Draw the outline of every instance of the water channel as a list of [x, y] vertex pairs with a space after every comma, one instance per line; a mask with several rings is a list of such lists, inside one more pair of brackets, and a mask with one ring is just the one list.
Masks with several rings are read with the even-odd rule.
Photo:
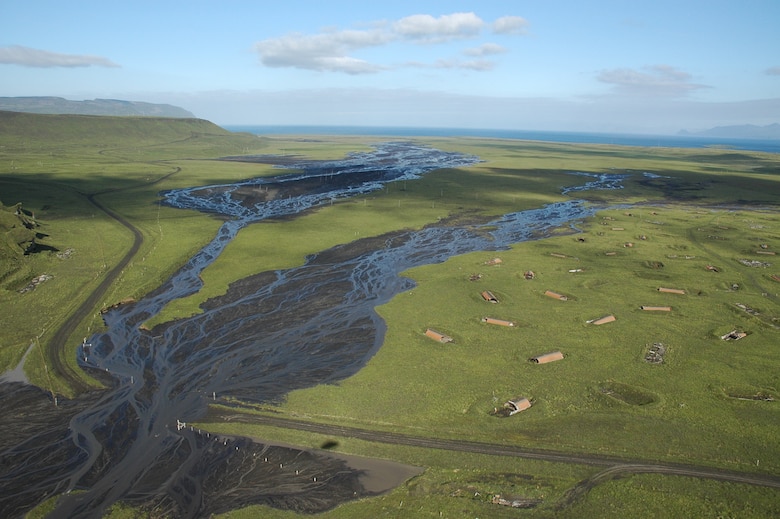
[[[208, 402], [230, 398], [251, 402], [279, 402], [290, 390], [339, 381], [359, 371], [383, 343], [384, 323], [373, 309], [413, 285], [399, 274], [412, 267], [441, 262], [466, 252], [503, 249], [514, 243], [544, 237], [554, 229], [574, 224], [597, 209], [576, 198], [537, 209], [507, 214], [481, 225], [454, 228], [443, 224], [377, 238], [367, 238], [313, 255], [301, 267], [262, 273], [233, 284], [226, 295], [206, 302], [202, 313], [145, 331], [138, 326], [171, 301], [199, 290], [199, 275], [220, 253], [241, 228], [264, 219], [287, 217], [360, 193], [382, 189], [386, 183], [415, 179], [434, 169], [466, 167], [478, 163], [479, 157], [443, 151], [406, 142], [390, 142], [337, 161], [306, 161], [283, 156], [240, 159], [282, 163], [296, 172], [275, 177], [161, 193], [165, 204], [212, 213], [226, 219], [215, 238], [165, 284], [136, 303], [119, 306], [103, 314], [107, 330], [86, 339], [78, 349], [79, 364], [110, 388], [54, 405], [43, 391], [21, 382], [0, 381], [3, 425], [0, 450], [0, 517], [19, 517], [44, 499], [61, 496], [51, 517], [99, 517], [114, 503], [122, 501], [162, 515], [197, 518], [256, 503], [308, 513], [324, 511], [348, 500], [378, 494], [403, 482], [406, 472], [378, 487], [369, 483], [367, 470], [335, 455], [253, 442], [249, 439], [213, 435], [186, 425], [205, 416]], [[593, 178], [568, 190], [619, 187], [621, 175], [575, 173]]]

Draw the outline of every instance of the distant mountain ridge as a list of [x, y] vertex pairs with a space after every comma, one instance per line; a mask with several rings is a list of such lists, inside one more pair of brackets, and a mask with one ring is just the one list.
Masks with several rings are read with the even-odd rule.
[[759, 126], [750, 124], [744, 125], [736, 125], [716, 127], [705, 130], [689, 132], [691, 131], [682, 130], [677, 134], [685, 136], [695, 136], [752, 139], [780, 139], [780, 123], [774, 123], [766, 126]]
[[111, 116], [142, 116], [184, 118], [195, 118], [194, 114], [182, 108], [172, 105], [109, 99], [99, 99], [79, 101], [69, 100], [59, 97], [34, 97], [0, 97], [0, 110], [44, 114], [106, 115]]
[[105, 116], [74, 114], [42, 114], [0, 110], [0, 142], [8, 147], [13, 146], [25, 146], [31, 143], [55, 144], [59, 146], [73, 145], [102, 148], [123, 145], [127, 146], [131, 141], [135, 147], [154, 143], [178, 141], [196, 136], [228, 137], [237, 135], [209, 121], [197, 118]]

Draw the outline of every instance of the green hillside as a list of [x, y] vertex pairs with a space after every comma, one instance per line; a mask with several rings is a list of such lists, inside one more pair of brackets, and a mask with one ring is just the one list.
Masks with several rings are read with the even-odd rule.
[[226, 136], [234, 134], [206, 120], [156, 117], [137, 117], [49, 114], [35, 114], [18, 112], [0, 111], [0, 142], [6, 147], [14, 144], [18, 144], [41, 147], [77, 144], [100, 147], [110, 145], [139, 145], [186, 139], [199, 135], [215, 135]]
[[10, 207], [4, 206], [0, 201], [0, 286], [4, 286], [13, 280], [24, 267], [23, 257], [26, 253], [35, 250], [36, 240], [35, 221], [21, 207], [21, 203]]
[[59, 97], [47, 96], [24, 96], [20, 97], [0, 97], [0, 110], [42, 114], [75, 114], [109, 116], [138, 116], [195, 118], [192, 113], [180, 107], [165, 104], [131, 101], [114, 99], [72, 100]]

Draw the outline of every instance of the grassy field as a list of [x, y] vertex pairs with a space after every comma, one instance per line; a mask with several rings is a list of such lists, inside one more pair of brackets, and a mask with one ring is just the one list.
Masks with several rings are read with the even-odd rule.
[[[660, 223], [650, 224], [641, 216], [626, 217], [618, 210], [598, 214], [625, 229], [617, 231], [597, 220], [588, 223], [584, 234], [521, 244], [498, 255], [504, 261], [498, 266], [484, 265], [496, 253], [475, 253], [457, 257], [443, 264], [418, 268], [406, 273], [418, 286], [378, 309], [389, 325], [384, 346], [364, 369], [344, 383], [291, 393], [282, 409], [315, 419], [348, 420], [356, 425], [422, 432], [433, 436], [516, 442], [584, 451], [603, 450], [616, 454], [640, 454], [653, 459], [684, 459], [694, 450], [696, 460], [743, 468], [766, 456], [780, 460], [773, 429], [779, 411], [772, 402], [731, 399], [737, 395], [767, 394], [777, 399], [780, 371], [766, 368], [780, 364], [780, 354], [775, 347], [780, 319], [777, 300], [780, 284], [767, 277], [771, 270], [740, 265], [742, 257], [754, 259], [759, 242], [777, 234], [774, 215], [716, 211], [692, 215], [683, 209], [646, 207], [641, 210]], [[504, 420], [489, 416], [490, 410], [519, 395], [535, 399], [534, 408], [516, 418]], [[532, 364], [528, 358], [554, 350], [562, 351], [566, 359], [547, 365]], [[645, 354], [655, 342], [666, 346], [663, 365], [645, 362]], [[428, 326], [454, 338], [454, 343], [441, 345], [423, 335]], [[722, 341], [720, 336], [735, 329], [749, 333], [741, 342]], [[703, 457], [702, 435], [708, 436], [718, 429], [720, 437]], [[481, 323], [485, 315], [518, 323], [510, 328]], [[604, 446], [603, 430], [594, 435], [582, 434], [596, 423], [610, 431], [608, 448]], [[597, 327], [586, 321], [612, 314], [617, 321]], [[671, 312], [643, 312], [641, 305], [671, 306]], [[487, 289], [497, 296], [499, 304], [485, 303], [479, 292]], [[684, 288], [685, 295], [660, 293], [658, 287]], [[547, 289], [569, 296], [565, 302], [543, 295]], [[532, 269], [536, 279], [525, 280], [522, 273]], [[738, 303], [759, 311], [759, 316], [745, 311]], [[749, 416], [753, 429], [746, 430], [742, 421]], [[707, 271], [706, 264], [716, 264], [721, 272]], [[480, 281], [469, 281], [471, 273], [482, 273]]]
[[[698, 151], [687, 164], [685, 150], [635, 150], [604, 153], [591, 164], [587, 151], [578, 168], [577, 152], [559, 145], [459, 143], [465, 149], [496, 160], [471, 169], [469, 181], [447, 172], [435, 172], [418, 184], [430, 201], [443, 183], [460, 196], [455, 209], [466, 207], [466, 198], [480, 199], [479, 210], [504, 212], [523, 205], [519, 198], [554, 201], [553, 187], [572, 182], [558, 170], [542, 170], [545, 157], [566, 170], [631, 172], [624, 191], [585, 193], [590, 200], [633, 205], [604, 211], [580, 226], [584, 233], [520, 244], [500, 254], [501, 266], [486, 266], [496, 253], [474, 253], [406, 272], [418, 285], [378, 310], [389, 324], [383, 347], [361, 372], [339, 384], [292, 392], [285, 403], [269, 410], [296, 418], [435, 437], [458, 438], [584, 453], [610, 454], [662, 462], [679, 462], [774, 474], [780, 472], [780, 450], [777, 439], [780, 352], [776, 347], [780, 332], [779, 283], [770, 277], [780, 272], [772, 254], [780, 245], [776, 194], [779, 180], [769, 155], [752, 162], [746, 156], [715, 150]], [[771, 517], [777, 513], [777, 491], [673, 478], [674, 483], [652, 475], [607, 483], [584, 501], [562, 511], [555, 504], [573, 483], [548, 464], [536, 475], [556, 482], [544, 505], [526, 514], [543, 517], [642, 517], [667, 509], [673, 515]], [[476, 476], [443, 475], [437, 466], [420, 478], [431, 484], [420, 513], [434, 516], [441, 510], [448, 516], [510, 513], [480, 504], [465, 509], [451, 486], [502, 479], [484, 458]], [[333, 517], [380, 513], [401, 517], [407, 512], [373, 502], [340, 507]], [[520, 395], [533, 399], [534, 407], [507, 420], [491, 416], [491, 410]], [[520, 155], [541, 146], [550, 156], [529, 157], [530, 170], [509, 168], [512, 161], [495, 152], [493, 147]], [[530, 364], [529, 357], [555, 350], [565, 353], [562, 361], [546, 365]], [[423, 335], [429, 326], [456, 339], [442, 346]], [[663, 364], [651, 364], [644, 357], [657, 342], [665, 347]], [[417, 486], [415, 482], [396, 492], [396, 502], [409, 504]], [[485, 315], [518, 323], [514, 328], [494, 327], [480, 322]], [[740, 341], [726, 341], [719, 338], [735, 329], [748, 334]], [[479, 296], [482, 290], [491, 290], [501, 302], [492, 306]], [[616, 321], [596, 327], [586, 321], [613, 314]], [[256, 437], [292, 440], [286, 432], [264, 432]], [[546, 289], [567, 295], [567, 302], [545, 297]], [[537, 496], [528, 486], [514, 489], [515, 495]], [[642, 306], [672, 307], [670, 312], [643, 311]], [[502, 180], [499, 189], [484, 180], [492, 174]], [[660, 287], [684, 290], [684, 294], [659, 292]], [[232, 425], [231, 431], [253, 435], [251, 430]], [[537, 274], [533, 280], [523, 278], [528, 269]], [[669, 178], [648, 178], [645, 170]], [[475, 273], [483, 275], [479, 281], [468, 280]]]
[[[340, 383], [291, 393], [284, 404], [270, 409], [296, 418], [433, 437], [456, 438], [573, 452], [608, 454], [662, 462], [679, 462], [776, 475], [780, 469], [778, 436], [780, 385], [778, 282], [769, 277], [780, 268], [745, 266], [740, 260], [766, 260], [759, 245], [777, 243], [780, 235], [776, 213], [653, 205], [601, 212], [583, 227], [585, 233], [521, 244], [499, 254], [501, 266], [485, 266], [495, 254], [475, 253], [407, 272], [418, 286], [378, 310], [389, 324], [384, 346], [360, 373]], [[438, 506], [450, 517], [463, 512], [501, 517], [505, 513], [478, 501], [464, 508], [465, 489], [535, 498], [543, 486], [545, 504], [527, 515], [537, 517], [643, 517], [664, 509], [680, 516], [773, 517], [777, 512], [777, 491], [675, 478], [644, 476], [610, 482], [563, 513], [555, 505], [576, 482], [559, 474], [570, 469], [546, 464], [532, 472], [536, 477], [522, 486], [492, 465], [500, 462], [483, 456], [474, 472], [443, 474], [442, 466], [372, 448], [357, 449], [347, 440], [339, 449], [435, 467], [416, 482], [396, 492], [396, 502], [412, 503], [417, 485], [430, 485], [423, 508], [431, 516]], [[533, 408], [506, 419], [491, 416], [492, 409], [519, 395], [534, 399]], [[278, 431], [256, 431], [232, 426], [227, 430], [261, 438], [285, 439], [314, 447], [318, 444]], [[389, 516], [403, 516], [403, 511], [388, 512], [387, 497], [382, 503], [354, 504], [354, 517], [381, 511]], [[565, 359], [544, 366], [528, 362], [529, 357], [555, 350], [563, 351]], [[440, 345], [422, 334], [428, 326], [454, 337], [454, 343]], [[646, 362], [645, 355], [656, 342], [667, 348], [661, 365]], [[517, 322], [515, 328], [497, 327], [480, 322], [484, 315]], [[749, 334], [739, 341], [724, 341], [720, 337], [735, 329]], [[586, 321], [612, 314], [617, 320], [597, 327]], [[485, 303], [478, 292], [489, 288], [501, 302]], [[544, 296], [546, 289], [568, 295], [566, 302]], [[671, 306], [671, 312], [646, 312], [641, 306]], [[681, 288], [686, 294], [661, 293], [659, 287]], [[536, 272], [533, 281], [523, 278], [527, 269]], [[468, 280], [471, 273], [483, 274], [479, 281]], [[352, 516], [341, 508], [333, 517]], [[504, 481], [504, 487], [492, 488], [494, 481]]]
[[[418, 285], [378, 310], [389, 326], [384, 345], [363, 370], [339, 384], [298, 391], [267, 411], [317, 421], [430, 436], [695, 464], [772, 474], [780, 474], [780, 450], [776, 426], [780, 421], [779, 281], [780, 267], [772, 253], [780, 249], [780, 156], [722, 149], [635, 148], [500, 140], [416, 138], [434, 147], [477, 154], [486, 161], [470, 168], [436, 171], [415, 182], [397, 183], [373, 194], [329, 206], [296, 219], [249, 225], [203, 274], [203, 291], [171, 305], [151, 323], [193, 314], [207, 298], [223, 293], [230, 283], [257, 272], [300, 265], [306, 255], [339, 244], [400, 229], [415, 229], [447, 217], [484, 218], [564, 200], [560, 187], [585, 182], [570, 171], [627, 173], [623, 190], [576, 194], [597, 203], [622, 204], [578, 225], [583, 232], [518, 245], [497, 254], [477, 252], [406, 272]], [[46, 368], [45, 341], [132, 246], [132, 233], [89, 202], [88, 194], [132, 223], [145, 237], [140, 250], [106, 295], [100, 307], [153, 290], [214, 235], [220, 221], [207, 215], [158, 206], [159, 190], [230, 181], [278, 173], [268, 166], [209, 160], [224, 155], [275, 153], [334, 159], [383, 139], [376, 137], [259, 137], [231, 134], [205, 121], [150, 122], [133, 118], [78, 118], [20, 115], [0, 117], [0, 200], [6, 207], [19, 202], [36, 216], [42, 243], [57, 249], [7, 261], [0, 282], [0, 370], [13, 368], [33, 343], [25, 368], [35, 384], [68, 395], [67, 384]], [[639, 517], [669, 510], [680, 516], [772, 517], [777, 514], [777, 491], [674, 477], [644, 475], [606, 482], [563, 510], [555, 508], [569, 489], [595, 472], [585, 467], [379, 445], [339, 438], [340, 451], [383, 457], [426, 467], [426, 473], [388, 495], [343, 506], [326, 517], [419, 516]], [[214, 430], [315, 447], [327, 438], [267, 428], [202, 424]], [[489, 504], [484, 497], [497, 493], [544, 500], [537, 509], [522, 512]], [[534, 406], [516, 416], [497, 419], [490, 411], [521, 395], [533, 399]], [[65, 347], [73, 350], [84, 335], [103, 326], [96, 307]], [[529, 357], [559, 349], [566, 358], [544, 366], [528, 362]], [[657, 342], [666, 348], [662, 364], [646, 363], [645, 354]], [[452, 344], [439, 344], [423, 336], [429, 326], [455, 338]], [[516, 327], [497, 327], [480, 322], [486, 316], [515, 321]], [[53, 277], [30, 292], [18, 292], [43, 272]], [[611, 314], [616, 321], [596, 327], [586, 321]], [[737, 342], [719, 338], [734, 329], [748, 335]], [[479, 295], [490, 289], [501, 302], [489, 305]], [[641, 305], [672, 307], [668, 312], [643, 312]], [[545, 297], [546, 289], [567, 295], [567, 302]], [[684, 294], [661, 293], [659, 287], [682, 289]], [[266, 517], [292, 516], [263, 508]], [[501, 266], [484, 264], [497, 255]], [[252, 516], [257, 509], [228, 515]]]

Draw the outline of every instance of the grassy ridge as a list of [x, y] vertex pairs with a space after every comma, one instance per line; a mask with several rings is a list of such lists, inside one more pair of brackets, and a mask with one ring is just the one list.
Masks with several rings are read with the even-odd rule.
[[208, 121], [197, 119], [184, 119], [149, 117], [119, 117], [80, 115], [36, 114], [16, 112], [0, 111], [0, 134], [5, 146], [20, 145], [50, 151], [59, 147], [70, 149], [76, 145], [98, 148], [104, 148], [111, 145], [124, 146], [131, 145], [155, 144], [186, 139], [195, 134], [208, 134], [225, 136], [236, 135]]

